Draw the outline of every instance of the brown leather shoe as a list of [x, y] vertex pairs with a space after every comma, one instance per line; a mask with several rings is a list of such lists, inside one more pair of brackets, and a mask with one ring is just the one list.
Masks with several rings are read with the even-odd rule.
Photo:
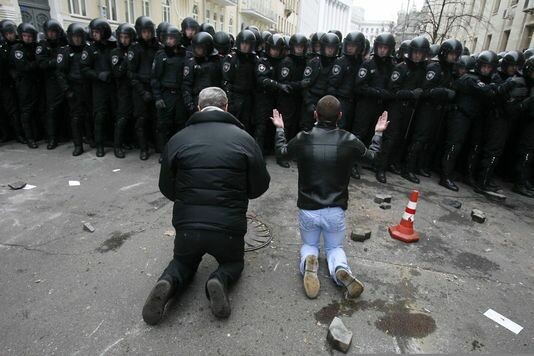
[[320, 289], [320, 284], [317, 273], [319, 266], [317, 256], [310, 255], [305, 258], [305, 271], [303, 279], [303, 283], [305, 292], [308, 298], [314, 299], [318, 296]]
[[337, 281], [341, 283], [345, 287], [347, 294], [347, 298], [355, 298], [359, 297], [362, 293], [364, 289], [363, 284], [358, 280], [348, 271], [344, 268], [338, 268], [336, 271], [336, 277]]

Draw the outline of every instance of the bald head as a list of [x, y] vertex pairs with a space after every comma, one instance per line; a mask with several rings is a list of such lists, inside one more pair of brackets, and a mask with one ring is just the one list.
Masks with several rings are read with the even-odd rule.
[[329, 122], [333, 124], [337, 122], [341, 116], [341, 107], [340, 103], [338, 99], [331, 95], [326, 95], [319, 100], [316, 107], [315, 114], [316, 120], [319, 122]]

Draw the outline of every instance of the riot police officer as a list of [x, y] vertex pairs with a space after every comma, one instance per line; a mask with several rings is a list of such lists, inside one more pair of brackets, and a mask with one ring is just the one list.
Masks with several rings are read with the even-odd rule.
[[171, 24], [167, 22], [160, 22], [156, 28], [156, 36], [159, 42], [163, 47], [164, 45], [164, 41], [163, 36], [167, 29]]
[[223, 60], [222, 73], [223, 82], [228, 96], [228, 111], [234, 115], [245, 127], [250, 134], [254, 134], [253, 127], [252, 117], [254, 106], [254, 94], [256, 86], [255, 71], [259, 59], [254, 50], [256, 39], [254, 33], [249, 30], [243, 30], [237, 35], [235, 52], [227, 55]]
[[17, 29], [21, 42], [12, 46], [10, 57], [15, 73], [15, 82], [20, 110], [20, 118], [25, 137], [29, 148], [37, 148], [38, 146], [35, 140], [36, 136], [34, 118], [37, 113], [39, 96], [37, 85], [39, 84], [38, 65], [35, 54], [37, 35], [37, 31], [35, 27], [28, 23], [21, 23]]
[[128, 123], [131, 119], [132, 115], [132, 87], [130, 79], [128, 76], [128, 56], [129, 50], [137, 38], [137, 31], [131, 24], [123, 23], [116, 28], [117, 47], [112, 50], [111, 57], [112, 70], [117, 96], [117, 108], [115, 114], [114, 137], [114, 155], [118, 158], [124, 158], [125, 154], [123, 150], [123, 144]]
[[413, 126], [413, 134], [406, 155], [406, 163], [404, 175], [410, 182], [418, 183], [419, 179], [416, 174], [428, 175], [430, 174], [418, 171], [418, 164], [422, 162], [425, 154], [430, 155], [432, 140], [437, 141], [438, 134], [438, 130], [446, 116], [449, 108], [449, 103], [454, 97], [455, 93], [452, 89], [453, 77], [453, 68], [462, 52], [462, 45], [457, 39], [449, 39], [441, 44], [438, 55], [438, 61], [432, 61], [426, 67], [426, 73], [424, 81], [422, 85], [423, 91], [423, 97], [414, 117]]
[[186, 50], [187, 52], [191, 53], [192, 51], [191, 46], [191, 42], [193, 38], [199, 31], [199, 26], [198, 22], [194, 19], [190, 17], [185, 17], [181, 23], [182, 38], [181, 36], [182, 45]]
[[201, 90], [205, 88], [214, 86], [218, 87], [222, 87], [222, 77], [220, 65], [220, 58], [216, 49], [214, 48], [213, 37], [209, 34], [205, 32], [199, 32], [193, 38], [191, 45], [193, 56], [187, 60], [184, 66], [182, 92], [183, 90], [184, 103], [189, 116], [198, 110], [198, 96]]
[[[395, 47], [395, 40], [393, 35], [389, 33], [382, 33], [376, 37], [373, 43], [373, 53], [372, 57], [364, 61], [357, 73], [355, 80], [356, 103], [357, 113], [354, 117], [352, 125], [352, 131], [354, 135], [364, 142], [371, 140], [373, 129], [376, 123], [376, 119], [385, 110], [388, 103], [392, 96], [388, 88], [389, 81], [393, 68], [393, 55]], [[358, 179], [360, 175], [356, 165], [351, 172], [352, 177]]]
[[182, 93], [182, 86], [184, 67], [186, 59], [186, 55], [185, 50], [181, 44], [181, 31], [176, 27], [171, 25], [167, 28], [162, 37], [164, 41], [164, 48], [157, 53], [154, 61], [151, 84], [155, 102], [158, 113], [156, 128], [156, 143], [160, 151], [162, 151], [169, 138], [176, 132], [184, 127], [187, 118]]
[[65, 33], [59, 21], [51, 18], [44, 23], [43, 28], [45, 36], [45, 40], [38, 42], [36, 49], [36, 58], [40, 69], [44, 74], [46, 102], [46, 129], [48, 145], [47, 149], [53, 149], [57, 147], [58, 123], [60, 121], [61, 107], [64, 101], [63, 93], [58, 84], [56, 73], [57, 57], [59, 49], [67, 44]]
[[104, 18], [94, 19], [90, 25], [91, 36], [93, 40], [92, 44], [87, 47], [82, 51], [81, 60], [82, 72], [86, 78], [91, 80], [92, 94], [92, 103], [94, 122], [94, 135], [96, 147], [96, 157], [103, 157], [105, 154], [104, 145], [106, 124], [112, 115], [114, 106], [114, 86], [112, 80], [112, 67], [111, 52], [116, 46], [115, 40], [111, 39], [112, 32], [109, 23]]
[[0, 43], [0, 101], [4, 111], [7, 116], [2, 123], [4, 138], [8, 136], [10, 129], [14, 132], [15, 138], [18, 142], [26, 144], [20, 120], [20, 115], [17, 100], [15, 84], [14, 78], [15, 74], [10, 63], [10, 56], [12, 48], [15, 44], [19, 43], [17, 36], [17, 26], [12, 20], [2, 20], [0, 23], [0, 33], [4, 39]]
[[333, 95], [340, 101], [342, 117], [338, 123], [339, 127], [351, 132], [351, 128], [354, 114], [355, 104], [354, 97], [355, 99], [354, 87], [356, 75], [363, 60], [362, 56], [365, 45], [365, 37], [362, 32], [355, 31], [349, 32], [343, 40], [342, 49], [343, 55], [337, 58], [332, 68], [329, 78], [329, 94]]
[[301, 130], [310, 130], [314, 124], [314, 118], [313, 113], [318, 100], [328, 93], [328, 89], [329, 77], [338, 53], [340, 40], [337, 35], [333, 33], [327, 33], [322, 36], [320, 40], [321, 46], [321, 52], [320, 56], [313, 57], [308, 60], [303, 76], [304, 86], [302, 115], [300, 123]]
[[156, 117], [154, 102], [151, 90], [151, 78], [152, 66], [156, 52], [161, 48], [159, 43], [155, 36], [155, 25], [149, 17], [141, 16], [136, 19], [135, 28], [138, 35], [138, 39], [136, 43], [132, 45], [128, 53], [128, 75], [131, 81], [132, 88], [133, 112], [133, 116], [135, 120], [135, 129], [140, 150], [140, 159], [145, 160], [149, 158], [148, 136], [149, 128], [153, 127]]
[[84, 26], [78, 23], [73, 23], [68, 26], [67, 31], [67, 37], [68, 45], [62, 48], [57, 55], [57, 72], [58, 84], [67, 100], [68, 105], [73, 143], [74, 145], [73, 156], [80, 156], [83, 152], [83, 139], [82, 141], [84, 126], [89, 132], [88, 136], [92, 136], [93, 129], [90, 117], [90, 86], [82, 74], [81, 63], [82, 52], [86, 46]]
[[229, 34], [223, 31], [220, 31], [215, 33], [213, 37], [214, 41], [214, 46], [217, 50], [220, 56], [224, 57], [230, 53], [232, 49], [232, 42], [231, 38]]

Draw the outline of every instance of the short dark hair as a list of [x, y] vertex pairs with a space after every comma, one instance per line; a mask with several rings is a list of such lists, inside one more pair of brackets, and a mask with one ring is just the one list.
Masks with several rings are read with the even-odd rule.
[[316, 110], [319, 122], [330, 122], [335, 123], [338, 119], [341, 109], [340, 103], [338, 99], [331, 95], [326, 95], [319, 100], [316, 107]]

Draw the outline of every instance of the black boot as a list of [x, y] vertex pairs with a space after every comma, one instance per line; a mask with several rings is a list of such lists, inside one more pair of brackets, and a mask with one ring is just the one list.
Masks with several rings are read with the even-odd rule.
[[27, 144], [29, 148], [34, 149], [38, 148], [38, 146], [36, 142], [32, 139], [28, 139], [27, 142]]
[[400, 169], [398, 165], [393, 163], [389, 165], [389, 171], [393, 173], [393, 174], [400, 175], [402, 174], [402, 170]]
[[351, 174], [350, 174], [352, 178], [356, 179], [360, 179], [361, 177], [359, 172], [358, 167], [357, 165], [354, 165], [351, 170]]
[[146, 134], [145, 123], [145, 119], [141, 117], [137, 119], [136, 124], [136, 131], [140, 150], [140, 154], [139, 156], [141, 160], [147, 160], [149, 156], [148, 151], [148, 144]]
[[420, 143], [416, 141], [411, 144], [406, 155], [406, 164], [401, 176], [411, 182], [417, 184], [421, 182], [415, 173], [417, 165], [417, 159], [419, 151]]
[[406, 179], [413, 183], [419, 184], [420, 182], [420, 181], [416, 174], [412, 172], [406, 171], [404, 172], [403, 172], [401, 176]]
[[33, 137], [33, 133], [31, 125], [31, 124], [32, 123], [23, 121], [23, 125], [22, 125], [26, 139], [26, 144], [27, 144], [29, 148], [34, 149], [38, 147], [38, 146]]
[[387, 183], [386, 172], [383, 170], [377, 170], [375, 174], [376, 180], [381, 183]]
[[459, 191], [458, 187], [450, 177], [453, 175], [455, 166], [458, 149], [457, 145], [451, 145], [447, 150], [444, 155], [441, 161], [441, 167], [442, 175], [439, 184], [448, 189], [454, 191]]
[[74, 117], [71, 120], [71, 127], [74, 146], [74, 149], [72, 153], [73, 156], [77, 156], [81, 155], [84, 151], [83, 150], [83, 143], [81, 127], [81, 122], [80, 118]]
[[479, 178], [474, 186], [474, 191], [478, 193], [493, 192], [493, 191], [489, 184], [492, 178], [494, 169], [497, 163], [497, 156], [492, 156], [489, 161], [488, 165], [482, 168]]
[[475, 145], [471, 150], [469, 153], [467, 161], [466, 183], [472, 186], [476, 185], [476, 167], [478, 163], [479, 157], [480, 146], [479, 145]]
[[22, 144], [27, 144], [27, 142], [26, 138], [22, 135], [17, 135], [15, 138], [17, 142], [21, 143]]
[[49, 150], [55, 149], [58, 145], [57, 139], [54, 137], [50, 137], [48, 141], [47, 148]]
[[288, 161], [283, 159], [277, 159], [276, 161], [278, 165], [284, 168], [290, 168], [290, 165]]
[[521, 155], [519, 160], [516, 166], [516, 173], [517, 171], [516, 181], [512, 190], [516, 193], [528, 197], [534, 197], [534, 191], [529, 189], [531, 186], [528, 179], [530, 170], [530, 153], [525, 153]]
[[126, 126], [126, 122], [127, 122], [125, 118], [119, 118], [116, 123], [114, 133], [114, 155], [118, 158], [125, 158], [125, 154], [122, 148], [122, 142], [124, 134], [124, 130]]
[[97, 157], [101, 157], [105, 156], [105, 152], [104, 147], [103, 145], [97, 144], [96, 147], [96, 155]]
[[429, 169], [425, 168], [419, 168], [417, 172], [417, 174], [424, 177], [429, 178], [431, 177], [431, 173]]
[[143, 319], [147, 324], [152, 325], [157, 325], [162, 319], [166, 304], [170, 300], [174, 293], [175, 288], [170, 281], [164, 279], [160, 279], [156, 284], [149, 295], [143, 307], [142, 314]]

